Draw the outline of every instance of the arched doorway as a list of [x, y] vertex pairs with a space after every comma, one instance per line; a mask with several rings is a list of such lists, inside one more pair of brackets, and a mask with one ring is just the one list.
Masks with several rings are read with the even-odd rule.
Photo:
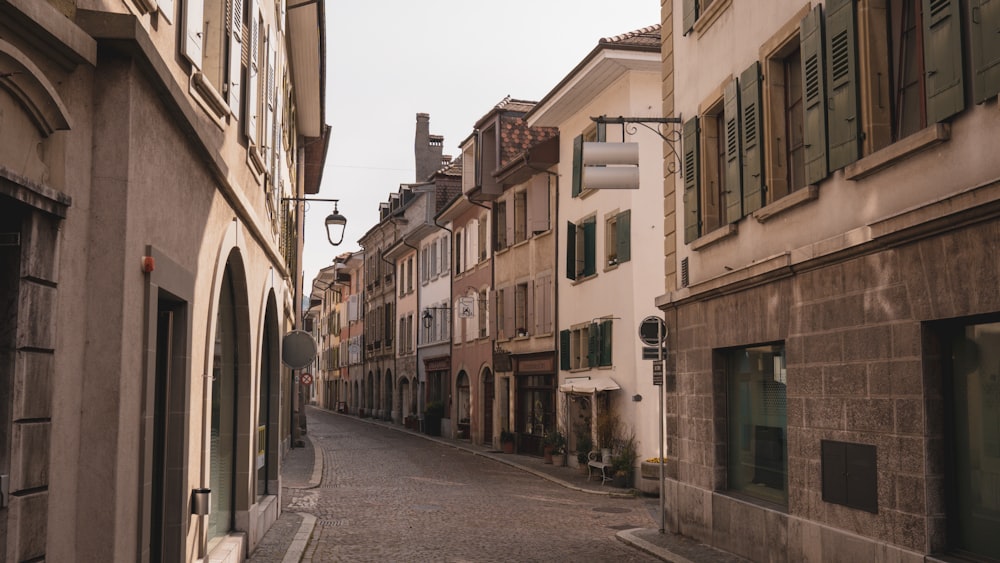
[[248, 457], [251, 443], [248, 436], [241, 436], [240, 429], [252, 425], [249, 415], [249, 361], [246, 353], [249, 347], [249, 322], [247, 314], [245, 278], [239, 253], [233, 250], [223, 272], [216, 314], [210, 409], [211, 413], [209, 453], [209, 486], [212, 490], [208, 529], [209, 542], [226, 535], [236, 527], [236, 511], [248, 509], [249, 483], [240, 484], [237, 480], [238, 469], [250, 463]]
[[363, 408], [369, 415], [374, 408], [374, 396], [375, 380], [373, 372], [369, 372], [365, 384], [364, 390], [365, 396]]
[[391, 370], [387, 369], [383, 383], [384, 391], [382, 401], [382, 414], [384, 420], [392, 420], [393, 396], [393, 375]]
[[468, 438], [470, 429], [471, 397], [470, 383], [468, 375], [464, 370], [460, 371], [456, 380], [457, 414], [457, 430], [459, 438]]
[[493, 444], [493, 424], [495, 397], [495, 379], [491, 369], [487, 367], [484, 370], [482, 379], [483, 383], [483, 411], [482, 426], [483, 430], [482, 439], [483, 444]]
[[280, 391], [279, 331], [276, 300], [272, 291], [267, 300], [261, 344], [258, 389], [258, 415], [256, 445], [256, 464], [257, 474], [256, 491], [258, 498], [271, 494], [277, 494], [276, 485], [278, 481], [278, 458], [276, 450], [278, 439], [278, 427]]

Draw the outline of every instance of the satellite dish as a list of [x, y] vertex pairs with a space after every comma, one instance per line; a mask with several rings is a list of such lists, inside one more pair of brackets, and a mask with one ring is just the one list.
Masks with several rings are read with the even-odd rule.
[[301, 369], [310, 365], [317, 355], [317, 348], [315, 340], [309, 333], [299, 330], [287, 333], [282, 340], [281, 360], [284, 365], [292, 369]]

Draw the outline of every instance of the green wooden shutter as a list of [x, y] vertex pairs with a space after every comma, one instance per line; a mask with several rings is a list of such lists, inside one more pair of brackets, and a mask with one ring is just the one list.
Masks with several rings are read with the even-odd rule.
[[724, 182], [725, 190], [722, 196], [722, 201], [725, 211], [725, 220], [730, 223], [738, 221], [742, 216], [742, 190], [741, 185], [742, 167], [740, 133], [740, 120], [739, 89], [738, 82], [734, 79], [726, 85], [724, 93], [724, 132], [719, 132], [725, 136], [725, 159]]
[[570, 330], [562, 330], [560, 333], [560, 369], [565, 370], [571, 370], [570, 355]]
[[566, 264], [566, 278], [575, 280], [577, 276], [576, 273], [576, 233], [577, 229], [576, 225], [571, 222], [567, 222], [567, 229], [566, 252], [567, 259]]
[[594, 275], [596, 272], [596, 219], [592, 217], [583, 222], [585, 256], [584, 257], [584, 270], [583, 275], [586, 276]]
[[691, 31], [692, 31], [697, 18], [697, 6], [698, 0], [683, 0], [683, 35], [685, 35]]
[[682, 135], [683, 139], [684, 209], [684, 216], [685, 220], [684, 235], [685, 243], [689, 243], [700, 236], [700, 202], [699, 183], [700, 153], [698, 141], [698, 125], [697, 116], [684, 123]]
[[583, 135], [578, 135], [573, 141], [572, 185], [571, 192], [572, 197], [578, 196], [582, 190], [582, 167]]
[[595, 367], [599, 365], [600, 357], [600, 348], [601, 344], [600, 339], [600, 326], [596, 323], [593, 322], [588, 325], [588, 367]]
[[608, 366], [612, 365], [612, 319], [602, 320], [600, 324], [600, 339], [601, 343], [599, 365], [602, 366]]
[[616, 240], [617, 246], [616, 251], [618, 263], [623, 263], [630, 260], [630, 210], [625, 210], [617, 215], [616, 222]]
[[762, 206], [765, 195], [763, 169], [764, 171], [764, 149], [761, 137], [763, 133], [763, 114], [761, 106], [761, 83], [759, 62], [755, 62], [741, 74], [739, 79], [740, 97], [739, 104], [741, 112], [740, 135], [742, 146], [742, 213], [748, 215]]
[[[825, 84], [823, 50], [823, 29], [822, 6], [817, 6], [802, 19], [800, 30], [800, 41], [802, 57], [802, 69], [804, 120], [803, 124], [805, 180], [807, 184], [816, 184], [828, 175], [827, 157]], [[801, 186], [789, 186], [790, 191]]]
[[860, 154], [861, 138], [859, 131], [857, 63], [855, 6], [853, 0], [827, 0], [826, 30], [827, 36], [827, 82], [830, 91], [827, 111], [828, 123], [829, 165], [830, 170], [837, 170], [857, 160]]
[[926, 80], [927, 122], [932, 123], [942, 121], [962, 111], [964, 107], [961, 24], [959, 1], [955, 0], [923, 0], [924, 63]]
[[981, 103], [997, 95], [1000, 90], [1000, 1], [992, 0], [971, 0], [971, 47], [974, 82], [974, 99], [976, 103]]

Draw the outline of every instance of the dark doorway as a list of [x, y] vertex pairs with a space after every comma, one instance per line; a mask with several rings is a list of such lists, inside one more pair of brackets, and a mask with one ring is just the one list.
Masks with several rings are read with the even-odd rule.
[[491, 370], [487, 368], [484, 373], [483, 382], [483, 395], [484, 399], [483, 420], [483, 435], [482, 439], [484, 444], [492, 444], [493, 434], [493, 424], [495, 397], [495, 379]]

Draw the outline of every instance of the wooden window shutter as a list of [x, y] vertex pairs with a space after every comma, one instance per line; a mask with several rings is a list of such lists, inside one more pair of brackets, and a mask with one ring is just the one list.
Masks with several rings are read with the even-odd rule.
[[582, 190], [582, 182], [583, 136], [579, 135], [573, 139], [572, 187], [571, 192], [572, 197], [578, 196]]
[[535, 325], [535, 309], [534, 305], [535, 293], [535, 284], [534, 280], [529, 280], [526, 284], [525, 301], [524, 305], [526, 322], [523, 328], [530, 334], [538, 334], [534, 329]]
[[725, 145], [726, 149], [724, 174], [725, 180], [725, 192], [722, 199], [725, 210], [725, 222], [732, 223], [738, 221], [742, 216], [742, 155], [740, 135], [740, 121], [739, 86], [738, 81], [734, 79], [727, 84], [724, 91], [724, 105]]
[[257, 0], [243, 0], [249, 3], [250, 17], [250, 30], [249, 45], [244, 47], [249, 50], [249, 62], [247, 70], [246, 98], [247, 102], [245, 132], [251, 144], [258, 144], [259, 140], [258, 130], [259, 106], [259, 80], [260, 22], [257, 7]]
[[827, 110], [828, 126], [829, 164], [830, 170], [837, 170], [856, 161], [859, 157], [861, 145], [861, 137], [859, 129], [859, 83], [857, 77], [858, 68], [857, 60], [855, 4], [853, 0], [828, 0], [826, 22], [827, 83], [829, 88], [829, 98]]
[[515, 238], [515, 217], [516, 213], [515, 209], [516, 205], [516, 196], [505, 202], [505, 209], [504, 218], [505, 224], [502, 226], [505, 230], [505, 243], [506, 247], [514, 246]]
[[630, 210], [625, 210], [617, 215], [616, 222], [616, 240], [617, 246], [616, 250], [618, 263], [623, 263], [630, 260]]
[[230, 34], [228, 79], [228, 99], [230, 107], [236, 117], [239, 118], [240, 114], [241, 90], [241, 70], [242, 42], [243, 0], [230, 0], [229, 29]]
[[697, 8], [698, 0], [683, 0], [683, 35], [687, 35], [692, 30], [697, 19]]
[[571, 352], [570, 347], [570, 330], [562, 330], [560, 333], [560, 369], [565, 370], [571, 370], [570, 355]]
[[528, 198], [527, 215], [528, 229], [530, 233], [543, 232], [549, 230], [549, 180], [547, 174], [541, 173], [533, 177], [528, 187]]
[[822, 6], [817, 6], [802, 19], [800, 30], [800, 39], [802, 59], [803, 105], [804, 119], [803, 123], [805, 180], [807, 184], [816, 184], [827, 176], [828, 172], [826, 142], [826, 102], [823, 48], [824, 40], [824, 30], [822, 14]]
[[1000, 2], [988, 0], [971, 0], [971, 45], [974, 91], [974, 99], [976, 103], [981, 103], [997, 95], [1000, 90]]
[[511, 286], [503, 290], [503, 306], [504, 308], [502, 312], [503, 319], [504, 338], [512, 338], [515, 334], [516, 328], [515, 314], [517, 294], [516, 286]]
[[698, 119], [694, 117], [683, 124], [682, 137], [683, 146], [684, 202], [684, 237], [685, 243], [689, 243], [700, 236], [700, 198], [699, 183], [700, 153], [698, 139]]
[[963, 78], [961, 23], [960, 9], [958, 0], [923, 0], [924, 63], [926, 80], [927, 122], [932, 123], [942, 121], [962, 111], [965, 104]]
[[584, 257], [584, 276], [589, 276], [596, 273], [596, 219], [592, 217], [583, 222], [585, 256]]
[[571, 222], [567, 222], [566, 253], [566, 278], [576, 280], [576, 243], [577, 229], [576, 225]]
[[749, 214], [762, 207], [765, 196], [764, 177], [763, 173], [764, 149], [762, 140], [763, 124], [760, 67], [759, 62], [755, 61], [739, 77], [740, 98], [739, 103], [741, 113], [740, 126], [740, 137], [742, 144], [742, 214]]
[[600, 339], [600, 324], [593, 322], [588, 325], [587, 331], [588, 337], [588, 367], [595, 367], [599, 365], [601, 344]]
[[182, 53], [196, 69], [201, 69], [203, 54], [204, 12], [204, 0], [187, 0], [183, 6], [183, 21], [185, 35], [182, 45]]
[[600, 322], [600, 343], [601, 341], [599, 364], [601, 366], [608, 366], [612, 365], [612, 338], [613, 334], [612, 329], [612, 319], [607, 319]]

